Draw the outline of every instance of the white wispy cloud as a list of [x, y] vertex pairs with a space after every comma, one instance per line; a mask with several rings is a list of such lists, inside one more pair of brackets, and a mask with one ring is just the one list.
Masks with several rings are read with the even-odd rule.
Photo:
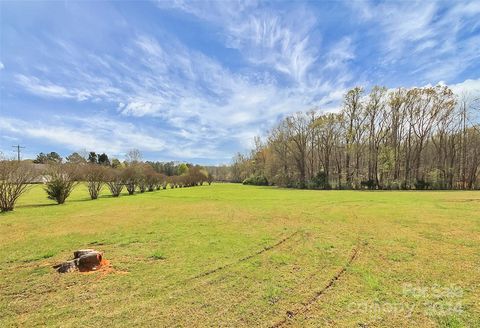
[[77, 86], [69, 85], [61, 85], [33, 76], [29, 76], [22, 74], [16, 74], [15, 77], [18, 84], [22, 86], [27, 90], [34, 94], [41, 96], [59, 98], [75, 99], [79, 101], [83, 101], [89, 99], [94, 100], [94, 99], [111, 97], [114, 95], [119, 93], [120, 90], [109, 87], [102, 87], [95, 83], [95, 78], [87, 78]]
[[370, 40], [376, 46], [361, 72], [356, 62], [369, 45], [355, 31], [340, 33], [333, 38], [320, 28], [322, 17], [310, 9], [308, 3], [281, 10], [253, 1], [180, 1], [168, 2], [160, 1], [159, 10], [178, 10], [196, 22], [206, 24], [223, 47], [238, 54], [241, 62], [230, 66], [207, 50], [181, 42], [173, 32], [163, 31], [159, 33], [138, 29], [129, 30], [116, 52], [92, 50], [54, 35], [43, 48], [43, 62], [11, 74], [13, 82], [26, 91], [44, 98], [63, 99], [81, 103], [89, 114], [76, 113], [67, 117], [31, 121], [4, 117], [1, 128], [15, 135], [22, 133], [15, 126], [19, 127], [30, 137], [64, 145], [72, 149], [87, 148], [118, 153], [134, 148], [185, 158], [227, 158], [240, 147], [249, 148], [253, 136], [265, 132], [282, 117], [293, 112], [315, 108], [326, 111], [337, 111], [347, 88], [357, 84], [379, 83], [370, 76], [378, 68], [388, 68], [395, 62], [405, 64], [409, 55], [414, 54], [417, 58], [409, 73], [421, 77], [420, 83], [444, 80], [448, 82], [479, 59], [480, 36], [458, 37], [465, 30], [475, 31], [475, 16], [480, 10], [475, 2], [458, 3], [439, 14], [441, 4], [434, 2], [403, 3], [397, 2], [378, 3], [354, 1], [352, 18], [363, 28], [368, 27]]
[[351, 9], [361, 13], [360, 17], [366, 22], [372, 25], [376, 34], [380, 36], [381, 51], [384, 66], [409, 63], [417, 66], [411, 74], [421, 74], [425, 81], [432, 81], [441, 79], [448, 80], [453, 79], [478, 61], [480, 57], [480, 44], [478, 34], [465, 35], [466, 31], [474, 31], [480, 24], [477, 18], [480, 11], [479, 1], [461, 1], [452, 3], [446, 7], [444, 2], [426, 1], [388, 2], [376, 3], [372, 1], [354, 1]]
[[315, 19], [309, 15], [304, 14], [296, 17], [302, 17], [302, 22], [290, 21], [292, 22], [285, 22], [284, 17], [265, 12], [266, 13], [254, 14], [249, 15], [246, 21], [241, 21], [229, 20], [230, 24], [227, 25], [227, 30], [229, 41], [229, 45], [242, 51], [251, 62], [255, 64], [264, 64], [274, 68], [278, 71], [286, 74], [299, 83], [304, 82], [307, 73], [312, 64], [316, 61], [317, 51], [314, 46], [310, 45], [309, 33], [315, 24]]
[[[20, 74], [16, 75], [17, 83], [32, 93], [46, 97], [73, 99], [80, 101], [102, 101], [111, 104], [123, 117], [151, 117], [162, 120], [168, 129], [175, 131], [168, 139], [176, 138], [172, 152], [178, 153], [182, 149], [186, 155], [231, 156], [232, 151], [216, 149], [221, 139], [245, 146], [251, 142], [243, 140], [247, 134], [250, 140], [255, 134], [263, 133], [282, 116], [300, 110], [305, 110], [321, 104], [331, 107], [338, 97], [330, 95], [344, 89], [347, 74], [343, 71], [332, 81], [310, 73], [315, 69], [313, 65], [319, 55], [317, 47], [311, 43], [310, 34], [316, 23], [314, 15], [304, 8], [296, 9], [294, 14], [275, 12], [259, 8], [257, 3], [229, 2], [175, 2], [159, 6], [176, 7], [220, 28], [225, 46], [237, 49], [255, 69], [244, 72], [233, 72], [218, 61], [177, 41], [173, 36], [165, 34], [161, 43], [152, 35], [139, 33], [135, 38], [125, 41], [124, 56], [114, 58], [89, 52], [65, 40], [55, 39], [54, 44], [67, 54], [69, 59], [68, 65], [63, 65], [58, 78]], [[337, 55], [342, 63], [331, 62], [329, 68], [334, 69], [353, 56], [349, 40], [345, 39], [344, 43], [338, 46]], [[290, 78], [289, 86], [281, 85], [276, 77], [270, 73], [282, 73]], [[89, 134], [97, 136], [97, 132], [89, 129]], [[47, 131], [41, 131], [48, 139]]]
[[402, 54], [406, 46], [413, 42], [425, 41], [429, 41], [436, 33], [431, 23], [435, 15], [438, 5], [434, 2], [422, 2], [418, 1], [400, 2], [386, 2], [376, 3], [372, 1], [353, 1], [351, 9], [355, 14], [359, 13], [359, 18], [364, 21], [374, 24], [375, 32], [389, 36], [382, 39], [383, 47], [383, 51], [392, 58], [390, 60], [395, 59]]
[[21, 74], [17, 74], [16, 77], [18, 83], [26, 89], [32, 93], [43, 96], [59, 97], [64, 98], [75, 98], [71, 92], [70, 92], [64, 87], [47, 82], [42, 83], [38, 78], [34, 77], [29, 77]]
[[225, 42], [228, 47], [238, 49], [250, 63], [258, 65], [265, 65], [289, 76], [297, 83], [305, 83], [306, 76], [313, 63], [317, 60], [318, 52], [317, 45], [319, 40], [314, 44], [310, 39], [310, 35], [317, 23], [314, 15], [302, 6], [298, 6], [288, 12], [274, 11], [270, 8], [264, 8], [256, 2], [227, 1], [223, 2], [194, 2], [176, 1], [172, 3], [159, 2], [160, 8], [171, 7], [184, 11], [217, 26], [222, 29]]
[[166, 149], [166, 142], [159, 137], [155, 137], [142, 131], [137, 127], [132, 124], [113, 120], [109, 118], [99, 116], [94, 119], [90, 118], [72, 117], [67, 119], [59, 117], [54, 117], [47, 120], [24, 120], [5, 117], [1, 117], [0, 122], [0, 128], [4, 131], [12, 133], [24, 137], [37, 138], [45, 140], [53, 144], [60, 144], [76, 150], [84, 148], [112, 154], [119, 154], [129, 149], [138, 147], [141, 144], [144, 151], [160, 151]]

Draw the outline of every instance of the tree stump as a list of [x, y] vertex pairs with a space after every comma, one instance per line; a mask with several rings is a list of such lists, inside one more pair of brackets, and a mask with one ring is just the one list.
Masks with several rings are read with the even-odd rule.
[[74, 259], [80, 258], [83, 255], [85, 255], [92, 252], [97, 252], [93, 249], [84, 249], [80, 250], [74, 251]]
[[76, 260], [71, 260], [60, 264], [53, 266], [54, 270], [55, 268], [57, 272], [61, 273], [65, 273], [77, 271], [78, 269], [76, 262]]
[[93, 271], [98, 269], [101, 265], [102, 259], [102, 255], [100, 252], [96, 251], [92, 251], [82, 255], [78, 258], [78, 262], [77, 264], [79, 271], [83, 272], [86, 271]]
[[65, 262], [54, 266], [53, 267], [57, 272], [61, 273], [65, 273], [77, 271], [83, 272], [94, 271], [101, 267], [103, 257], [102, 253], [92, 249], [82, 249], [74, 252], [74, 259]]

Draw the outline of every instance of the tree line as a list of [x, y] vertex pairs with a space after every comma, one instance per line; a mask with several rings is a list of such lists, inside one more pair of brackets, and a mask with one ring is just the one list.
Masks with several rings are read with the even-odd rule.
[[63, 204], [77, 185], [81, 183], [86, 184], [91, 200], [97, 199], [103, 190], [108, 190], [112, 197], [119, 197], [124, 189], [130, 195], [169, 188], [177, 188], [199, 186], [205, 183], [212, 184], [213, 176], [206, 171], [202, 166], [184, 163], [176, 164], [170, 161], [167, 166], [169, 175], [162, 173], [165, 169], [165, 163], [155, 162], [144, 162], [140, 160], [139, 151], [128, 153], [126, 161], [117, 165], [103, 160], [98, 156], [94, 162], [92, 155], [82, 160], [74, 161], [68, 160], [63, 164], [61, 157], [51, 156], [52, 152], [46, 155], [49, 159], [42, 162], [40, 168], [37, 162], [0, 159], [0, 211], [4, 212], [13, 210], [18, 199], [28, 188], [32, 183], [44, 183], [44, 189], [48, 198], [54, 200], [59, 204]]
[[376, 86], [368, 94], [362, 87], [355, 87], [345, 94], [341, 111], [337, 113], [299, 112], [284, 119], [270, 131], [265, 139], [255, 138], [255, 148], [248, 155], [238, 154], [234, 157], [231, 169], [232, 180], [249, 184], [268, 184], [288, 187], [318, 189], [479, 189], [480, 159], [480, 126], [475, 116], [479, 109], [480, 100], [463, 96], [459, 98], [446, 86], [441, 86], [391, 90]]
[[[93, 151], [88, 152], [86, 151], [75, 152], [63, 158], [56, 152], [52, 152], [46, 153], [40, 152], [32, 162], [36, 164], [68, 163], [75, 164], [88, 164], [86, 163], [96, 164], [118, 168], [123, 166], [127, 166], [132, 162], [138, 162], [142, 160], [142, 154], [136, 149], [132, 149], [126, 155], [126, 159], [122, 162], [116, 158], [110, 158], [106, 153], [98, 154]], [[180, 163], [172, 161], [167, 162], [151, 161], [145, 161], [145, 163], [153, 167], [156, 172], [169, 176], [182, 175], [194, 164], [184, 163]], [[208, 172], [209, 171], [206, 166], [205, 168]]]

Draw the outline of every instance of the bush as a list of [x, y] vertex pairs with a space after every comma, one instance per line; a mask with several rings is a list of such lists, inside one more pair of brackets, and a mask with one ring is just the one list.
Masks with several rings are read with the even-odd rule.
[[401, 188], [399, 189], [403, 190], [407, 190], [411, 189], [409, 184], [405, 181], [402, 181], [400, 185]]
[[150, 165], [146, 165], [143, 169], [143, 174], [145, 181], [147, 191], [151, 192], [155, 190], [159, 184], [159, 175]]
[[124, 169], [122, 173], [122, 180], [129, 194], [129, 195], [133, 195], [139, 181], [138, 169], [137, 169], [136, 165], [131, 165]]
[[107, 167], [97, 164], [88, 164], [83, 167], [83, 178], [87, 183], [89, 193], [92, 200], [97, 199], [104, 184], [106, 179], [107, 171]]
[[440, 190], [447, 189], [451, 189], [451, 187], [446, 179], [445, 175], [441, 170], [437, 169], [433, 169], [428, 173], [427, 177], [427, 181], [432, 189]]
[[140, 193], [144, 193], [147, 189], [147, 183], [145, 175], [143, 172], [140, 172], [138, 176], [138, 178], [137, 182], [138, 188]]
[[419, 190], [425, 190], [430, 188], [430, 183], [427, 182], [423, 180], [417, 180], [415, 184], [414, 184], [416, 189]]
[[203, 185], [204, 182], [208, 180], [208, 172], [207, 172], [201, 167], [197, 165], [193, 166], [189, 169], [185, 178], [185, 185], [188, 186], [194, 186]]
[[243, 183], [245, 185], [255, 185], [264, 186], [268, 186], [268, 181], [265, 176], [261, 175], [257, 175], [259, 176], [252, 176], [244, 180]]
[[402, 182], [397, 180], [393, 180], [395, 181], [391, 181], [384, 189], [395, 190], [401, 190], [402, 188]]
[[168, 184], [170, 187], [172, 189], [176, 187], [176, 180], [177, 176], [172, 176], [168, 177]]
[[269, 179], [269, 184], [279, 186], [281, 187], [292, 188], [294, 187], [294, 183], [292, 178], [288, 175], [282, 172], [275, 175]]
[[157, 172], [156, 185], [156, 190], [166, 189], [166, 179], [165, 175], [158, 173]]
[[365, 187], [370, 190], [372, 190], [376, 189], [377, 185], [375, 181], [376, 180], [364, 180], [366, 181], [361, 181], [361, 188], [364, 189]]
[[47, 193], [49, 199], [55, 200], [59, 204], [63, 204], [67, 198], [68, 198], [76, 184], [77, 184], [78, 174], [77, 168], [71, 164], [52, 164], [49, 168], [47, 177], [47, 181], [45, 189]]
[[179, 176], [177, 176], [176, 179], [177, 186], [180, 188], [182, 188], [186, 185], [185, 184], [186, 177], [183, 175]]
[[106, 178], [106, 183], [113, 197], [118, 197], [123, 189], [124, 185], [123, 183], [123, 179], [121, 171], [117, 169], [111, 169], [107, 171]]
[[35, 175], [32, 165], [25, 163], [16, 161], [2, 160], [0, 163], [0, 212], [12, 211], [18, 198], [26, 191], [30, 183], [34, 179]]
[[317, 173], [317, 174], [307, 185], [308, 189], [315, 189], [330, 190], [331, 186], [328, 181], [328, 178], [325, 172], [321, 171]]
[[208, 172], [207, 179], [207, 181], [208, 185], [212, 185], [211, 184], [214, 180], [214, 175], [213, 177], [212, 173]]

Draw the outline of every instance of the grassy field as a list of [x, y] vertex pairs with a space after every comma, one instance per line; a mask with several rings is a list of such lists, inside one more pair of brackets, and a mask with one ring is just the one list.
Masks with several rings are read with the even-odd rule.
[[[107, 327], [156, 326], [201, 327], [209, 326], [386, 327], [480, 327], [480, 192], [381, 192], [293, 190], [225, 184], [215, 184], [196, 188], [165, 190], [131, 196], [123, 195], [117, 199], [106, 196], [90, 202], [85, 186], [79, 186], [64, 205], [55, 205], [47, 199], [41, 186], [37, 186], [21, 197], [15, 212], [0, 215], [0, 327], [18, 326]], [[74, 250], [90, 247], [103, 251], [113, 266], [113, 270], [91, 273], [58, 274], [50, 266], [70, 258]]]

